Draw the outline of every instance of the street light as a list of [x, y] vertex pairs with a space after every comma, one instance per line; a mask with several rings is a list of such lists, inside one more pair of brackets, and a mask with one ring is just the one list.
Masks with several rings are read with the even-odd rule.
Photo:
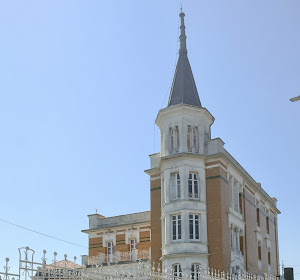
[[299, 101], [300, 99], [300, 94], [299, 96], [291, 98], [290, 101], [292, 102]]

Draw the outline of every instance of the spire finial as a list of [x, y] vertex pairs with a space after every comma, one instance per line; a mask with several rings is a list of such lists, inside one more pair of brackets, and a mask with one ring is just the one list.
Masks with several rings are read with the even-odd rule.
[[185, 28], [184, 19], [185, 14], [183, 13], [182, 8], [182, 4], [181, 7], [181, 11], [179, 15], [181, 19], [181, 24], [180, 29], [181, 31], [179, 39], [180, 37], [180, 46], [179, 53], [187, 53], [186, 42]]

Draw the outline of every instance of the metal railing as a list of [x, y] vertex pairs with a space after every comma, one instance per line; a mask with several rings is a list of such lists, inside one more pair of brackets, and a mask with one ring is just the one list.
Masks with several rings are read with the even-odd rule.
[[151, 256], [150, 250], [143, 250], [133, 249], [132, 251], [128, 252], [124, 252], [116, 251], [112, 254], [107, 254], [101, 253], [100, 252], [98, 256], [92, 256], [85, 258], [83, 258], [83, 264], [86, 265], [97, 265], [110, 264], [114, 263], [114, 264], [122, 262], [128, 262], [132, 261], [134, 262], [140, 260], [150, 260], [150, 254]]
[[[9, 272], [9, 259], [6, 257], [6, 263], [4, 267], [4, 272], [0, 272], [0, 278], [4, 280], [26, 280], [30, 278], [33, 280], [193, 280], [276, 280], [276, 277], [269, 274], [254, 275], [240, 272], [234, 274], [222, 272], [212, 269], [204, 269], [199, 266], [196, 271], [187, 270], [183, 271], [175, 271], [171, 268], [162, 267], [153, 265], [149, 262], [138, 261], [132, 262], [130, 266], [116, 265], [109, 265], [105, 266], [98, 264], [89, 267], [85, 265], [81, 266], [76, 263], [76, 256], [73, 262], [67, 260], [67, 255], [64, 255], [64, 259], [58, 262], [56, 259], [57, 255], [55, 252], [51, 262], [53, 263], [47, 264], [46, 252], [44, 249], [41, 261], [34, 260], [35, 251], [27, 247], [19, 249], [19, 273], [13, 274]], [[129, 258], [129, 254], [121, 254], [125, 259]]]

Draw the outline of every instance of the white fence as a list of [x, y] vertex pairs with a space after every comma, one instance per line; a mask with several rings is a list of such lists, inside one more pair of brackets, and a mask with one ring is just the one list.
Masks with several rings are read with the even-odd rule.
[[55, 252], [51, 264], [47, 264], [46, 251], [43, 251], [42, 261], [38, 262], [34, 260], [35, 251], [27, 247], [19, 248], [19, 272], [14, 274], [9, 272], [9, 260], [7, 257], [3, 272], [0, 272], [0, 279], [3, 280], [31, 280], [61, 280], [66, 279], [71, 280], [136, 280], [210, 280], [275, 280], [275, 277], [267, 274], [263, 275], [237, 274], [233, 274], [221, 272], [211, 269], [203, 269], [199, 268], [193, 273], [184, 274], [180, 272], [174, 272], [172, 269], [163, 267], [162, 270], [159, 265], [156, 269], [154, 263], [151, 268], [150, 262], [144, 262], [140, 259], [126, 266], [118, 264], [110, 265], [97, 264], [83, 266], [76, 264], [76, 256], [73, 262], [67, 260], [67, 256], [64, 254], [64, 260], [60, 261], [56, 260], [57, 255]]
[[128, 252], [124, 252], [116, 251], [112, 254], [107, 254], [101, 253], [97, 256], [82, 256], [82, 264], [85, 265], [99, 265], [112, 264], [116, 264], [124, 262], [133, 262], [142, 261], [146, 262], [151, 259], [150, 258], [151, 253], [151, 249], [147, 250], [143, 250], [133, 249], [132, 251]]

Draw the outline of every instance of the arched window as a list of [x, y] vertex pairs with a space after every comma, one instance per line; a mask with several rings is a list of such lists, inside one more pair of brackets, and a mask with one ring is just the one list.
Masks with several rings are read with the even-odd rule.
[[181, 266], [180, 264], [173, 264], [172, 268], [173, 272], [174, 280], [177, 280], [179, 276], [181, 279], [182, 275], [182, 271]]
[[191, 270], [191, 279], [194, 279], [199, 280], [200, 278], [200, 266], [201, 268], [200, 264], [196, 263], [194, 263], [193, 265], [192, 263]]

